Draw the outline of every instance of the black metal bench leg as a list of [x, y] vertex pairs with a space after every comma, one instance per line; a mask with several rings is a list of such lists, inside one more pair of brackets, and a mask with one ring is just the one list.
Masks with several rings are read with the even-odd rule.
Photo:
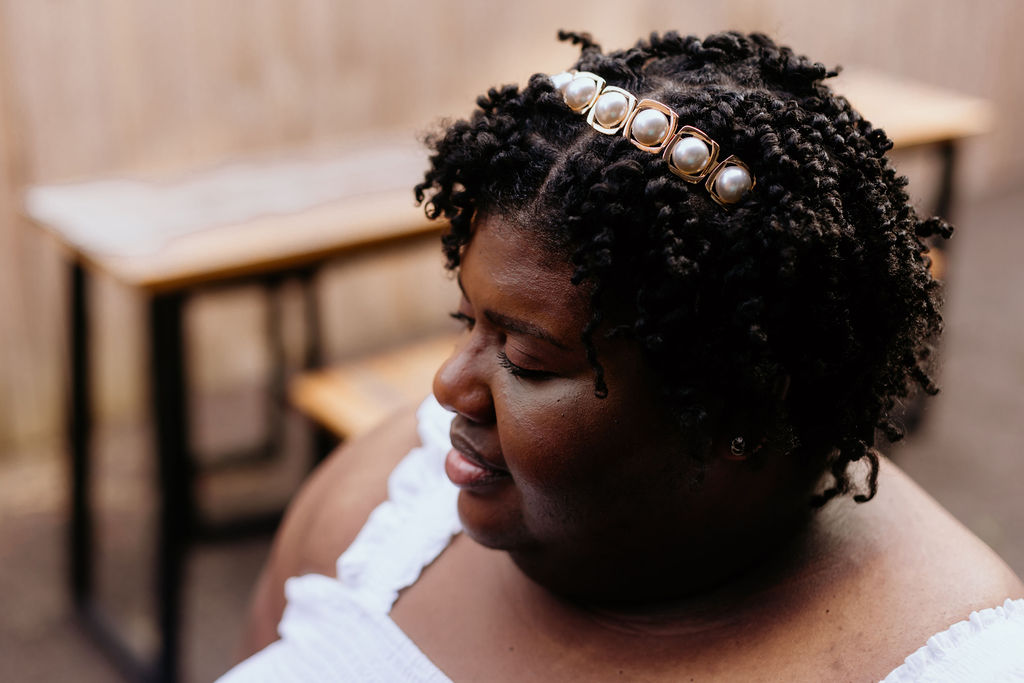
[[265, 290], [267, 303], [266, 336], [270, 360], [265, 420], [267, 426], [264, 457], [270, 459], [280, 454], [284, 442], [287, 362], [283, 327], [282, 292], [283, 279], [276, 277], [267, 279]]
[[151, 665], [132, 651], [118, 630], [117, 625], [102, 609], [95, 596], [95, 546], [94, 507], [91, 492], [92, 420], [90, 347], [91, 343], [89, 308], [89, 274], [80, 262], [75, 261], [70, 264], [69, 338], [70, 382], [68, 424], [71, 484], [69, 570], [71, 597], [76, 614], [81, 620], [89, 636], [94, 639], [122, 674], [129, 680], [148, 680], [151, 676]]
[[152, 395], [158, 465], [159, 515], [159, 539], [157, 575], [158, 585], [158, 622], [161, 641], [156, 670], [156, 681], [171, 682], [177, 680], [180, 657], [180, 625], [182, 593], [187, 546], [192, 529], [194, 512], [192, 464], [189, 456], [188, 411], [186, 385], [186, 365], [182, 317], [184, 298], [180, 293], [154, 295], [150, 303], [150, 327]]
[[953, 207], [956, 163], [956, 146], [954, 141], [946, 140], [940, 144], [939, 151], [941, 162], [941, 173], [935, 209], [935, 214], [944, 219], [951, 220], [951, 212]]
[[[303, 370], [309, 370], [323, 366], [323, 348], [319, 293], [316, 280], [317, 269], [311, 268], [299, 274], [299, 280], [302, 288], [304, 304], [305, 338], [305, 351], [303, 361]], [[338, 445], [338, 437], [314, 422], [311, 426], [311, 437], [312, 463], [318, 463]]]
[[71, 462], [71, 509], [69, 575], [72, 599], [77, 610], [82, 611], [91, 599], [93, 584], [93, 525], [90, 501], [90, 475], [91, 419], [88, 309], [88, 286], [87, 275], [82, 265], [75, 260], [70, 267], [70, 326], [69, 330], [70, 370], [70, 397], [68, 433]]

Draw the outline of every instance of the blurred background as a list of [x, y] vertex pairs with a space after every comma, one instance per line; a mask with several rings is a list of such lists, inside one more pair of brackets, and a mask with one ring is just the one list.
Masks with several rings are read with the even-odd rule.
[[[26, 188], [125, 176], [178, 181], [234, 162], [261, 164], [411, 143], [445, 117], [464, 115], [487, 87], [563, 70], [578, 52], [554, 39], [558, 28], [590, 31], [606, 49], [625, 47], [654, 30], [702, 34], [720, 30], [762, 31], [827, 65], [850, 65], [969, 97], [979, 134], [956, 140], [951, 217], [958, 230], [947, 251], [947, 332], [941, 348], [943, 393], [926, 407], [919, 429], [889, 453], [956, 516], [1024, 574], [1024, 505], [1018, 490], [1024, 478], [1024, 276], [1017, 263], [1024, 250], [1024, 144], [1017, 121], [1024, 119], [1024, 5], [1012, 0], [906, 0], [900, 3], [794, 0], [638, 0], [628, 3], [439, 0], [429, 3], [305, 0], [0, 0], [0, 603], [0, 680], [109, 681], [120, 675], [75, 618], [68, 590], [69, 469], [65, 429], [69, 386], [69, 256], [75, 249], [26, 217]], [[289, 379], [310, 358], [303, 309], [311, 285], [318, 295], [318, 364], [343, 364], [442, 332], [455, 295], [441, 267], [435, 236], [418, 234], [326, 261], [310, 284], [284, 279], [269, 297], [263, 283], [242, 281], [190, 293], [183, 309], [192, 441], [201, 463], [254, 442], [266, 429], [270, 366], [282, 359]], [[97, 550], [96, 589], [134, 648], [156, 648], [153, 566], [156, 553], [156, 471], [151, 413], [148, 312], [153, 293], [92, 262], [89, 293], [93, 472]], [[266, 533], [218, 540], [191, 547], [184, 568], [181, 679], [210, 681], [230, 665], [251, 586], [269, 546]], [[196, 499], [211, 517], [280, 510], [309, 467], [318, 442], [296, 408], [284, 408], [280, 450], [268, 461], [197, 482]], [[897, 150], [893, 159], [911, 178], [910, 193], [925, 211], [938, 202], [946, 147]], [[281, 324], [280, 348], [268, 347], [265, 331], [271, 316]], [[412, 212], [411, 191], [399, 200]], [[419, 168], [399, 172], [414, 180]]]

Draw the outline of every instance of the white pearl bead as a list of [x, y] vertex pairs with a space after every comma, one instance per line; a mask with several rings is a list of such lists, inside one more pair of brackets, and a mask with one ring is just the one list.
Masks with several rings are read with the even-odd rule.
[[716, 192], [720, 199], [727, 203], [737, 202], [752, 186], [751, 176], [744, 168], [737, 166], [729, 166], [719, 173], [715, 181]]
[[688, 174], [697, 174], [704, 168], [710, 157], [710, 151], [707, 144], [702, 140], [696, 137], [689, 136], [681, 139], [674, 147], [672, 151], [672, 161], [675, 167]]
[[626, 116], [628, 109], [628, 99], [621, 93], [613, 91], [601, 95], [595, 105], [595, 118], [599, 124], [607, 128], [611, 128], [619, 124]]
[[647, 146], [656, 146], [663, 141], [669, 131], [669, 118], [662, 112], [653, 108], [648, 108], [637, 113], [632, 122], [631, 129], [632, 136], [640, 143]]
[[565, 88], [573, 80], [573, 74], [566, 72], [561, 72], [561, 73], [550, 76], [550, 79], [555, 88], [564, 93]]
[[596, 84], [592, 79], [585, 77], [573, 79], [566, 87], [564, 91], [566, 103], [573, 109], [578, 110], [584, 108], [593, 98], [596, 91]]

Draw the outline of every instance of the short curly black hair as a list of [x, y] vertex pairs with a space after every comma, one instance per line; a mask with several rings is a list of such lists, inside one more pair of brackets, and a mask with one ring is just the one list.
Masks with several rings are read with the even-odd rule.
[[[741, 434], [747, 444], [767, 444], [833, 475], [834, 481], [812, 500], [818, 505], [854, 489], [858, 503], [871, 499], [877, 488], [876, 428], [893, 442], [903, 436], [893, 408], [915, 386], [936, 393], [927, 369], [930, 349], [941, 328], [938, 285], [931, 275], [923, 238], [950, 235], [953, 228], [939, 218], [919, 219], [885, 154], [893, 144], [822, 82], [836, 73], [759, 34], [720, 33], [704, 38], [657, 33], [631, 48], [606, 54], [587, 34], [560, 32], [558, 37], [582, 46], [575, 69], [592, 72], [638, 96], [661, 101], [750, 166], [758, 185], [734, 206], [717, 205], [702, 185], [690, 185], [670, 173], [660, 156], [637, 149], [623, 136], [599, 134], [568, 108], [548, 77], [537, 73], [525, 88], [504, 85], [477, 99], [478, 110], [428, 139], [432, 164], [415, 193], [429, 216], [451, 222], [442, 240], [449, 269], [457, 269], [477, 216], [491, 214], [515, 221], [563, 252], [575, 267], [573, 284], [587, 283], [592, 297], [592, 319], [583, 332], [599, 395], [607, 392], [593, 340], [596, 331], [632, 336], [661, 380], [665, 399], [700, 456], [722, 434]], [[863, 459], [870, 465], [865, 486], [853, 486], [847, 465]]]

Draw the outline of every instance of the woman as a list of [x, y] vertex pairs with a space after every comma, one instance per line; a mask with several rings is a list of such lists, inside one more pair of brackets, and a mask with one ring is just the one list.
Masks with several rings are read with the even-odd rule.
[[1022, 583], [1001, 561], [873, 448], [876, 429], [892, 440], [902, 436], [890, 413], [915, 384], [934, 394], [927, 368], [929, 342], [939, 333], [938, 292], [920, 239], [951, 232], [941, 220], [918, 220], [884, 154], [892, 144], [821, 82], [832, 73], [760, 35], [718, 34], [703, 40], [671, 33], [606, 56], [585, 34], [563, 34], [583, 48], [573, 71], [488, 92], [473, 115], [432, 140], [432, 167], [417, 192], [432, 217], [450, 221], [443, 249], [464, 293], [454, 315], [468, 331], [434, 380], [435, 400], [330, 459], [293, 504], [256, 592], [248, 641], [251, 651], [270, 644], [224, 680], [788, 680], [990, 680], [1024, 672], [1024, 603]]

